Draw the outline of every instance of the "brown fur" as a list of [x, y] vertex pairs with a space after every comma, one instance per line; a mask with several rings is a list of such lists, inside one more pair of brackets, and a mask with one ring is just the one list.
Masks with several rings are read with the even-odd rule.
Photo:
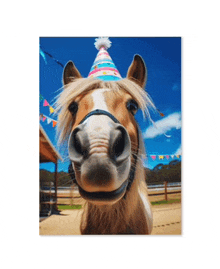
[[[97, 206], [87, 202], [82, 217], [80, 229], [82, 234], [150, 234], [152, 229], [152, 213], [146, 216], [145, 209], [142, 201], [140, 197], [140, 191], [144, 195], [149, 202], [148, 198], [147, 187], [145, 180], [145, 175], [143, 167], [141, 158], [139, 158], [137, 163], [135, 179], [130, 190], [126, 193], [126, 198], [121, 200], [115, 204], [108, 206]], [[143, 142], [140, 145], [139, 156], [145, 153], [143, 146]], [[141, 140], [141, 134], [139, 138]]]
[[130, 190], [127, 194], [126, 199], [122, 199], [114, 205], [106, 206], [97, 206], [87, 202], [83, 215], [80, 229], [82, 234], [149, 234], [150, 232], [145, 214], [145, 210], [142, 202], [139, 195], [138, 196], [137, 179]]
[[[122, 199], [113, 205], [105, 206], [99, 206], [89, 203], [86, 204], [81, 223], [81, 234], [150, 234], [152, 227], [152, 218], [150, 210], [146, 211], [143, 201], [140, 196], [141, 192], [149, 203], [147, 196], [147, 187], [145, 181], [145, 175], [142, 163], [142, 155], [144, 155], [144, 150], [143, 141], [139, 131], [139, 141], [138, 158], [134, 182], [126, 195], [126, 199]], [[95, 89], [106, 88], [112, 90], [111, 94], [115, 92], [119, 94], [127, 93], [135, 99], [144, 113], [145, 114], [149, 115], [148, 108], [149, 105], [154, 108], [154, 106], [146, 92], [142, 88], [132, 81], [128, 79], [123, 79], [116, 82], [104, 82], [99, 80], [88, 78], [85, 79], [79, 78], [65, 86], [63, 91], [59, 96], [56, 103], [59, 114], [58, 128], [59, 132], [59, 142], [66, 142], [71, 131], [84, 116], [82, 113], [88, 114], [88, 110], [83, 112], [74, 119], [68, 110], [68, 106], [75, 100], [79, 100], [89, 92]], [[122, 113], [113, 111], [119, 106], [116, 106], [111, 109], [112, 115], [118, 115]], [[88, 109], [89, 111], [89, 103], [87, 101]], [[135, 121], [132, 117], [130, 121]]]

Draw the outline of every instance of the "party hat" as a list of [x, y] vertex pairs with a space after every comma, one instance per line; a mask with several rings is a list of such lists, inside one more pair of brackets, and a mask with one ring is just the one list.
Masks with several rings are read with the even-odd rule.
[[111, 41], [106, 37], [102, 37], [95, 39], [96, 41], [94, 44], [97, 50], [99, 51], [92, 66], [89, 74], [88, 77], [92, 77], [97, 78], [101, 80], [108, 81], [114, 81], [119, 80], [122, 78], [120, 74], [107, 51], [107, 49], [111, 47]]

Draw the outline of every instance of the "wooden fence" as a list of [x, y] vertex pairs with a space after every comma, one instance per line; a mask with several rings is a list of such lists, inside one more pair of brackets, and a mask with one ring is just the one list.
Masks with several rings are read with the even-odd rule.
[[[167, 201], [173, 199], [181, 199], [181, 184], [178, 183], [170, 185], [169, 183], [165, 182], [164, 183], [164, 184], [159, 185], [159, 188], [157, 185], [148, 187], [148, 191], [149, 199], [151, 202], [156, 201], [166, 200]], [[69, 189], [71, 190], [61, 191], [63, 190], [58, 188], [57, 199], [57, 204], [59, 205], [70, 204], [68, 205], [79, 204], [84, 204], [84, 199], [82, 199], [79, 193], [77, 188], [76, 187], [74, 188]]]
[[[56, 205], [84, 205], [85, 201], [80, 195], [77, 187], [65, 188], [58, 188], [57, 195], [57, 200], [56, 197], [55, 191], [52, 187], [48, 190], [40, 190], [40, 215], [41, 219], [50, 215], [58, 209]], [[155, 203], [166, 200], [167, 201], [172, 200], [177, 201], [181, 201], [181, 184], [177, 182], [177, 186], [173, 184], [171, 185], [165, 181], [164, 184], [152, 186], [154, 185], [148, 186], [148, 191], [149, 201]]]

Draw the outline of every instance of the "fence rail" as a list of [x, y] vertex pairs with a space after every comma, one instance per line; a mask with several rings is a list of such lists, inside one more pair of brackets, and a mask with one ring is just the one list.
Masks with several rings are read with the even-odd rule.
[[[175, 195], [181, 194], [181, 183], [168, 183], [164, 182], [164, 184], [154, 185], [149, 185], [148, 188], [148, 194], [152, 201], [155, 200], [152, 198], [156, 197], [154, 198], [158, 197], [157, 200], [161, 197], [162, 200], [164, 196], [164, 198], [167, 202], [168, 200], [168, 198]], [[77, 188], [72, 189], [70, 188], [60, 188], [58, 187], [57, 197], [58, 201], [58, 205], [64, 204], [64, 199], [68, 199], [70, 201], [74, 201], [72, 200], [76, 199], [75, 202], [77, 202], [80, 200], [81, 196], [80, 196]]]
[[[47, 189], [41, 189], [41, 193], [47, 195], [48, 199], [44, 201], [41, 201], [41, 203], [46, 205], [47, 204], [51, 206], [56, 203], [57, 205], [72, 204], [77, 203], [81, 203], [83, 204], [84, 202], [78, 191], [78, 189], [76, 186], [72, 187], [58, 187], [57, 194], [57, 199], [56, 199], [55, 195], [55, 191], [54, 188]], [[168, 198], [174, 199], [179, 198], [177, 199], [181, 198], [181, 183], [167, 183], [165, 180], [164, 184], [153, 185], [149, 185], [148, 188], [148, 192], [149, 198], [151, 202], [156, 201], [164, 200], [168, 201]]]
[[[161, 196], [166, 194], [164, 193], [160, 193], [150, 194], [149, 192], [148, 196]], [[169, 194], [177, 194], [182, 192], [180, 191], [176, 191], [174, 192], [167, 192], [167, 196]], [[165, 200], [167, 200], [166, 197]]]

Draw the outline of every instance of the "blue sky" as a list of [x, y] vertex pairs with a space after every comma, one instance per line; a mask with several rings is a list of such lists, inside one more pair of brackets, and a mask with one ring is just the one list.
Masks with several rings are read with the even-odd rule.
[[[146, 86], [147, 91], [160, 111], [164, 113], [164, 117], [151, 113], [151, 116], [155, 123], [157, 128], [151, 125], [148, 120], [144, 120], [140, 111], [137, 113], [136, 117], [143, 134], [146, 150], [148, 155], [168, 155], [181, 154], [181, 38], [175, 37], [157, 38], [142, 38], [109, 37], [113, 45], [108, 50], [111, 57], [122, 77], [126, 77], [127, 70], [131, 63], [134, 55], [138, 54], [142, 56], [146, 64], [148, 71], [148, 78]], [[94, 45], [95, 37], [83, 38], [51, 38], [41, 37], [40, 44], [43, 50], [47, 52], [64, 65], [70, 60], [73, 61], [83, 77], [87, 77], [93, 63], [98, 52]], [[46, 62], [40, 54], [40, 94], [52, 105], [54, 97], [57, 95], [57, 90], [62, 87], [62, 76], [63, 68], [46, 54]], [[48, 124], [46, 122], [39, 121], [47, 133], [53, 144], [56, 146], [55, 128], [52, 127], [52, 123]], [[154, 161], [149, 157], [145, 164], [147, 167], [152, 168], [159, 163], [167, 164], [170, 160], [158, 160], [158, 158]], [[48, 107], [43, 107], [43, 102], [40, 102], [40, 112], [56, 120], [56, 116], [50, 115]], [[54, 164], [41, 164], [40, 167], [54, 172]], [[59, 171], [63, 170], [67, 172], [68, 162], [59, 163]]]

